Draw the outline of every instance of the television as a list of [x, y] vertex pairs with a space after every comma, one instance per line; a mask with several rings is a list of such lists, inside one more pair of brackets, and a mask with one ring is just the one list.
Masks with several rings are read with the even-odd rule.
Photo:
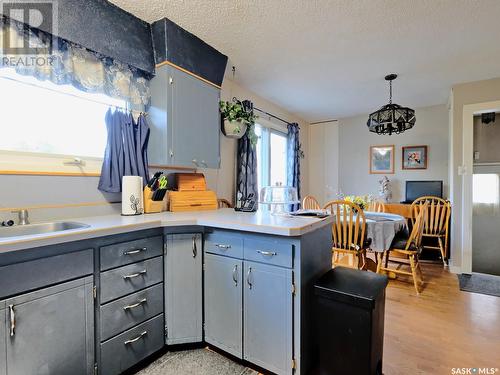
[[425, 196], [435, 196], [443, 199], [443, 181], [406, 181], [406, 194], [404, 203], [411, 203], [418, 198]]

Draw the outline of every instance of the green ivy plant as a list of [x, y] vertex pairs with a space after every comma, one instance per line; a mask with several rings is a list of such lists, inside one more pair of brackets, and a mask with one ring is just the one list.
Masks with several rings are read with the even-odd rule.
[[[246, 111], [241, 102], [237, 101], [220, 101], [220, 112], [223, 120], [234, 121], [243, 123], [247, 125], [247, 135], [252, 145], [254, 146], [257, 144], [258, 138], [254, 131], [255, 121], [258, 117], [251, 111]], [[235, 128], [237, 132], [242, 131], [237, 128]]]

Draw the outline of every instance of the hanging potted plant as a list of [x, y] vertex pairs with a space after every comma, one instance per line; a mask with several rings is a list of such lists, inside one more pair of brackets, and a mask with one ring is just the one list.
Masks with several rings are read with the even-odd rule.
[[254, 127], [256, 117], [252, 110], [247, 110], [240, 101], [220, 101], [220, 111], [223, 122], [222, 131], [225, 136], [230, 138], [239, 139], [248, 131], [248, 135], [252, 142], [256, 137], [253, 127]]

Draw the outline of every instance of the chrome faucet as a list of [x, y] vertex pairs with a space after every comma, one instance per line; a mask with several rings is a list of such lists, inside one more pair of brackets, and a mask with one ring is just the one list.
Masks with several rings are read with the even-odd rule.
[[26, 209], [19, 209], [21, 210], [12, 211], [12, 213], [18, 213], [18, 225], [26, 225], [30, 224], [29, 219], [28, 210]]

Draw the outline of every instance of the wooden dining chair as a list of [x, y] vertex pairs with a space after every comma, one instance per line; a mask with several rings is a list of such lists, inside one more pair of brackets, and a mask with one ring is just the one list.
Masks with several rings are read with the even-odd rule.
[[[425, 196], [415, 200], [412, 204], [411, 207], [412, 218], [416, 218], [426, 203], [428, 206], [424, 220], [423, 237], [428, 238], [437, 239], [437, 246], [425, 245], [424, 248], [440, 251], [441, 258], [444, 265], [446, 267], [447, 257], [449, 226], [451, 211], [451, 204], [447, 201], [441, 198], [432, 196]], [[412, 223], [414, 224], [414, 219], [412, 219]]]
[[221, 198], [217, 200], [218, 202], [218, 208], [233, 208], [233, 205], [227, 199]]
[[317, 209], [321, 209], [321, 207], [319, 203], [316, 198], [310, 195], [306, 195], [308, 196], [305, 196], [302, 202], [302, 209], [311, 209], [315, 210]]
[[[416, 218], [411, 232], [409, 236], [397, 235], [393, 242], [390, 249], [384, 252], [377, 266], [377, 273], [385, 272], [404, 275], [412, 277], [417, 296], [420, 294], [418, 277], [420, 280], [420, 284], [424, 284], [423, 274], [420, 265], [419, 258], [422, 248], [422, 240], [424, 225], [425, 215], [427, 204], [424, 204], [421, 210]], [[398, 264], [396, 268], [389, 267], [389, 263], [393, 263]], [[410, 271], [401, 270], [401, 267], [409, 267]]]
[[371, 202], [370, 203], [368, 206], [367, 211], [373, 212], [384, 213], [386, 210], [385, 205], [382, 201], [376, 200], [375, 200]]
[[345, 201], [330, 201], [322, 208], [328, 210], [330, 214], [335, 216], [335, 220], [332, 224], [332, 238], [333, 242], [332, 251], [332, 267], [343, 266], [358, 269], [366, 269], [366, 249], [368, 246], [365, 236], [366, 228], [366, 221], [365, 216], [361, 208], [357, 205], [351, 202]]

